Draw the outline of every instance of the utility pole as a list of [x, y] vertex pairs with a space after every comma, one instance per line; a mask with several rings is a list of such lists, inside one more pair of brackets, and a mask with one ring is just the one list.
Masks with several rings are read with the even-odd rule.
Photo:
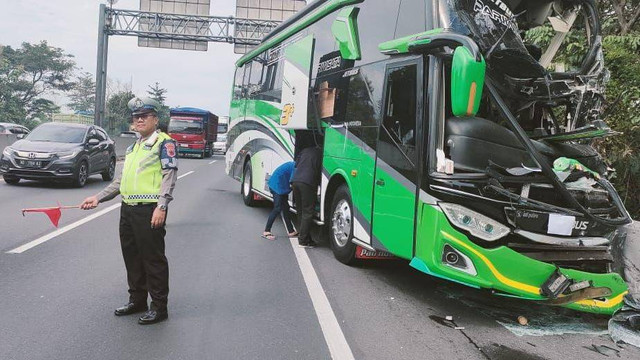
[[105, 117], [106, 99], [105, 99], [107, 76], [108, 42], [108, 28], [110, 27], [111, 19], [111, 14], [107, 12], [107, 8], [105, 4], [100, 4], [99, 11], [98, 39], [97, 56], [96, 81], [96, 92], [94, 116], [94, 124], [102, 127], [105, 122]]

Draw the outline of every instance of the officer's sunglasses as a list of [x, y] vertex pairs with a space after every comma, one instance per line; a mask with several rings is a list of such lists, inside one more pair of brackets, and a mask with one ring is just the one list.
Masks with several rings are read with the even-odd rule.
[[150, 118], [154, 117], [155, 115], [151, 113], [145, 113], [147, 114], [132, 115], [132, 119], [135, 121], [139, 119], [145, 120], [145, 121]]

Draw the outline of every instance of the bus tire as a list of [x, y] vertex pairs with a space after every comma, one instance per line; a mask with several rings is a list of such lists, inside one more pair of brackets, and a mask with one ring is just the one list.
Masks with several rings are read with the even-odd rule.
[[251, 187], [252, 181], [252, 172], [251, 161], [247, 161], [244, 166], [242, 179], [241, 184], [241, 192], [243, 199], [245, 205], [251, 207], [255, 206], [256, 202], [253, 191]]
[[335, 258], [342, 263], [349, 265], [354, 264], [356, 260], [355, 254], [356, 250], [356, 245], [352, 242], [353, 236], [353, 229], [354, 211], [351, 197], [347, 184], [342, 184], [336, 191], [333, 198], [331, 209], [329, 216], [329, 221], [327, 230], [331, 247]]

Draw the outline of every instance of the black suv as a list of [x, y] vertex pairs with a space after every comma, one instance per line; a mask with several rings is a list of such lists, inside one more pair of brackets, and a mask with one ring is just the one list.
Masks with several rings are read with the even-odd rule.
[[40, 180], [68, 180], [78, 187], [84, 186], [89, 175], [100, 173], [104, 181], [111, 181], [115, 173], [116, 156], [114, 143], [103, 129], [97, 126], [91, 125], [60, 123], [44, 123], [35, 128], [25, 139], [19, 140], [5, 148], [0, 159], [0, 172], [7, 184], [17, 184], [21, 179]]

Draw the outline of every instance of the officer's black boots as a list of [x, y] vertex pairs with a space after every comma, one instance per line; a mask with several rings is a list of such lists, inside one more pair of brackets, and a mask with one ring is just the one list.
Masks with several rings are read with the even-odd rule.
[[130, 315], [136, 313], [147, 311], [148, 308], [146, 303], [140, 304], [132, 303], [132, 302], [118, 308], [113, 312], [117, 316], [121, 316]]
[[168, 318], [168, 314], [166, 310], [164, 311], [160, 311], [151, 309], [147, 311], [144, 315], [139, 318], [138, 323], [142, 325], [154, 324], [155, 323], [160, 322], [167, 319]]

